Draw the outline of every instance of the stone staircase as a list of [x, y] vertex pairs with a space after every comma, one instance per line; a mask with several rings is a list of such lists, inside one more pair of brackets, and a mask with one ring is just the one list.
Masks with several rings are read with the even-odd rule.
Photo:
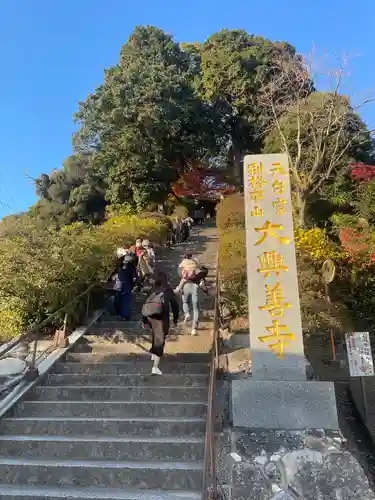
[[54, 371], [0, 422], [0, 499], [15, 500], [27, 499], [40, 500], [74, 499], [169, 500], [198, 500], [201, 496], [203, 468], [205, 423], [208, 388], [208, 354], [188, 354], [166, 355], [162, 361], [163, 377], [150, 376], [151, 361], [149, 356], [140, 354], [107, 353], [101, 349], [97, 353], [93, 347], [91, 353], [70, 353], [65, 362], [57, 363]]
[[[208, 392], [209, 354], [212, 344], [212, 316], [215, 270], [211, 269], [209, 280], [212, 290], [209, 296], [202, 296], [201, 305], [204, 312], [197, 337], [190, 337], [190, 329], [181, 324], [168, 335], [165, 353], [160, 365], [163, 376], [151, 376], [151, 356], [147, 352], [150, 346], [150, 333], [140, 328], [141, 310], [146, 294], [134, 294], [132, 308], [132, 321], [126, 323], [107, 313], [93, 326], [75, 352], [69, 353], [65, 361], [56, 364], [53, 371], [8, 414], [0, 420], [0, 500], [89, 500], [200, 500], [202, 495], [204, 446]], [[170, 249], [160, 266], [172, 276], [178, 263], [173, 261], [174, 251]], [[216, 243], [204, 251], [203, 262], [213, 262], [216, 254]]]

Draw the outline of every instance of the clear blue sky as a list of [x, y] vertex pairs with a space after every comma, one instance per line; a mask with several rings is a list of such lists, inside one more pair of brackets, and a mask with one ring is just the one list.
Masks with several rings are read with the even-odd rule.
[[[318, 51], [340, 54], [344, 50], [356, 56], [351, 65], [352, 75], [348, 81], [352, 92], [375, 87], [375, 62], [373, 40], [373, 30], [375, 15], [375, 0], [369, 0], [316, 0], [312, 3], [293, 0], [263, 0], [254, 2], [250, 0], [191, 0], [187, 2], [162, 0], [0, 0], [0, 94], [1, 104], [0, 139], [0, 217], [12, 212], [24, 210], [35, 201], [33, 186], [27, 175], [32, 177], [59, 167], [63, 159], [71, 153], [71, 136], [74, 129], [72, 114], [77, 108], [77, 103], [102, 82], [103, 69], [117, 62], [120, 48], [136, 25], [149, 24], [157, 26], [174, 35], [177, 41], [202, 41], [213, 32], [225, 28], [243, 28], [249, 32], [276, 40], [285, 40], [295, 45], [300, 52], [308, 53], [314, 43]], [[362, 114], [372, 126], [375, 121], [375, 107], [371, 106]]]

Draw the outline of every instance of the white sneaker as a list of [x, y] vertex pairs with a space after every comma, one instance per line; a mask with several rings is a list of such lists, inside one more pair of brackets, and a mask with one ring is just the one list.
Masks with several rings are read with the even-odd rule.
[[184, 324], [188, 323], [191, 319], [191, 315], [190, 314], [186, 314], [184, 318]]
[[196, 329], [192, 329], [191, 334], [191, 336], [197, 336], [197, 330]]
[[158, 368], [157, 367], [153, 367], [152, 370], [152, 375], [162, 375], [162, 371]]

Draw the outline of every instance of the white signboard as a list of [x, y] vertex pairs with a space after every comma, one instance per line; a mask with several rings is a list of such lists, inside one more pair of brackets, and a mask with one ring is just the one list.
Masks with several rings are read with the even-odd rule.
[[353, 377], [374, 376], [374, 369], [369, 334], [368, 332], [354, 332], [346, 334], [346, 341], [349, 365], [350, 375]]

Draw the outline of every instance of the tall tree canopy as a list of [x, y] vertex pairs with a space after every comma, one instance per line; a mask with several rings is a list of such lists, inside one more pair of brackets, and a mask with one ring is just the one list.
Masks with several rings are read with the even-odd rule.
[[94, 151], [94, 166], [101, 170], [107, 181], [106, 198], [113, 203], [131, 203], [142, 209], [151, 201], [162, 201], [169, 192], [173, 182], [196, 162], [204, 162], [215, 149], [214, 113], [211, 106], [205, 103], [195, 94], [191, 84], [192, 77], [188, 53], [183, 51], [164, 31], [151, 27], [137, 27], [121, 50], [120, 63], [106, 72], [104, 84], [80, 106], [75, 119], [82, 125], [75, 138], [75, 146], [82, 151]]
[[261, 84], [277, 71], [273, 63], [275, 57], [284, 57], [295, 54], [295, 49], [290, 44], [282, 42], [273, 42], [262, 37], [251, 35], [243, 30], [228, 30], [224, 29], [210, 36], [200, 49], [201, 75], [199, 87], [201, 96], [209, 102], [215, 104], [225, 128], [227, 140], [228, 164], [238, 185], [242, 185], [242, 162], [244, 154], [251, 152], [261, 152], [262, 142], [259, 132], [265, 121], [264, 110], [258, 99], [258, 92]]
[[293, 46], [285, 42], [274, 42], [241, 30], [222, 30], [213, 34], [203, 43], [177, 43], [161, 29], [149, 26], [137, 26], [120, 51], [119, 63], [105, 71], [103, 84], [79, 104], [74, 119], [80, 126], [73, 140], [75, 153], [66, 160], [60, 170], [41, 175], [35, 182], [40, 199], [32, 211], [39, 217], [59, 224], [79, 220], [96, 222], [102, 220], [106, 204], [125, 205], [133, 211], [164, 202], [180, 180], [208, 169], [225, 171], [225, 179], [242, 188], [242, 163], [244, 154], [286, 150], [292, 161], [295, 186], [301, 208], [310, 194], [327, 188], [327, 179], [338, 172], [348, 159], [361, 160], [368, 143], [366, 127], [352, 109], [347, 99], [338, 93], [317, 93], [303, 59], [296, 52]]
[[104, 184], [103, 179], [99, 172], [93, 167], [93, 160], [92, 155], [83, 153], [70, 156], [65, 160], [61, 169], [57, 171], [53, 171], [49, 174], [43, 174], [35, 181], [37, 194], [41, 197], [32, 210], [33, 214], [46, 221], [53, 221], [59, 223], [68, 223], [73, 220], [92, 221], [100, 221], [103, 217], [106, 203], [104, 195]]

